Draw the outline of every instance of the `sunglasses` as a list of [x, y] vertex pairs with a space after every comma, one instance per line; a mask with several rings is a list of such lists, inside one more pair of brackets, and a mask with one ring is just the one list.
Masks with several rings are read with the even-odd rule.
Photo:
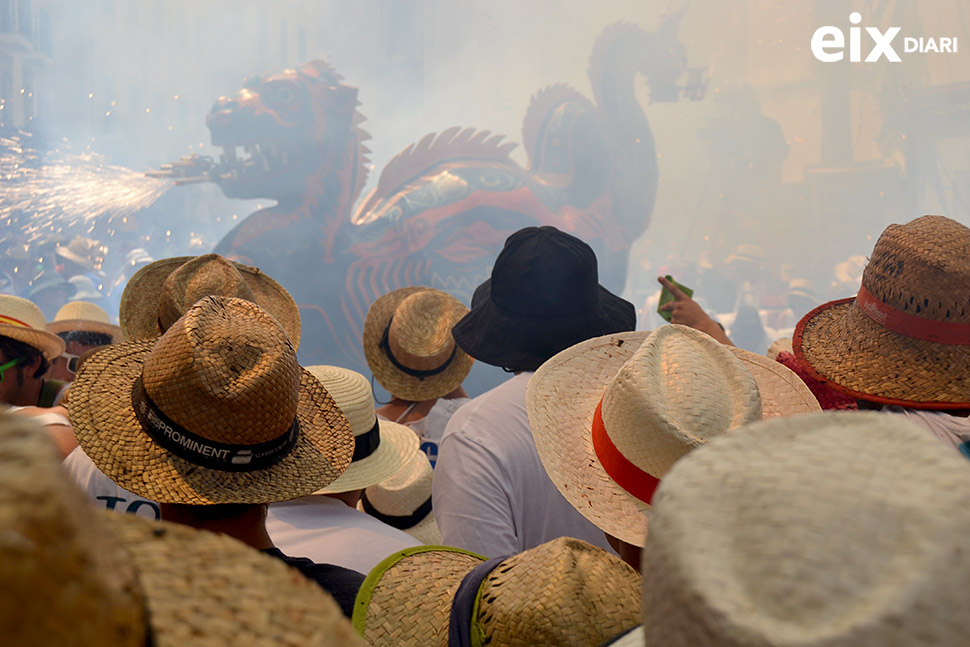
[[59, 356], [67, 361], [66, 365], [68, 371], [73, 374], [76, 374], [80, 355], [76, 355], [65, 352]]
[[22, 362], [24, 358], [16, 358], [4, 364], [0, 365], [0, 382], [3, 382], [4, 378], [4, 375], [7, 370], [16, 366]]

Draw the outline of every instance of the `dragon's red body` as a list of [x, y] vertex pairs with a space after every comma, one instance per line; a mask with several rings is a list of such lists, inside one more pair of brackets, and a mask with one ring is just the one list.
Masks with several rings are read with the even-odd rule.
[[214, 144], [227, 150], [213, 177], [231, 198], [276, 198], [277, 205], [255, 212], [226, 235], [214, 251], [260, 267], [287, 287], [301, 306], [304, 332], [300, 350], [301, 362], [337, 364], [361, 370], [364, 366], [360, 342], [363, 318], [374, 299], [391, 290], [407, 285], [430, 285], [468, 301], [475, 286], [488, 275], [493, 260], [509, 233], [528, 225], [552, 224], [587, 240], [598, 253], [602, 282], [618, 292], [624, 286], [628, 249], [648, 225], [657, 187], [657, 158], [652, 133], [634, 92], [638, 73], [648, 80], [652, 100], [675, 100], [681, 91], [675, 84], [685, 71], [683, 47], [676, 41], [676, 17], [652, 34], [627, 23], [611, 26], [599, 37], [588, 68], [596, 102], [561, 84], [538, 92], [527, 112], [522, 133], [530, 164], [524, 169], [508, 157], [513, 145], [486, 131], [452, 129], [425, 137], [388, 163], [375, 189], [353, 209], [366, 179], [366, 134], [359, 127], [357, 93], [320, 60], [251, 81], [233, 98], [220, 98], [207, 119]]

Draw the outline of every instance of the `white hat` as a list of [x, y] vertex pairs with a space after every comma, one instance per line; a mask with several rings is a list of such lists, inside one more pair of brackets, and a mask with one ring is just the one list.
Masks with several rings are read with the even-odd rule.
[[370, 382], [362, 374], [338, 366], [319, 365], [306, 367], [308, 371], [322, 383], [350, 424], [356, 443], [352, 463], [336, 480], [315, 494], [330, 494], [362, 489], [380, 482], [397, 472], [401, 465], [420, 449], [417, 435], [405, 426], [377, 418]]
[[385, 523], [401, 530], [425, 544], [438, 545], [442, 544], [442, 538], [433, 513], [432, 504], [432, 489], [433, 469], [425, 452], [417, 451], [410, 457], [396, 473], [383, 481], [365, 489], [358, 506], [362, 510]]
[[645, 533], [643, 512], [649, 508], [651, 494], [667, 470], [682, 456], [712, 438], [752, 421], [771, 416], [820, 411], [819, 405], [805, 384], [786, 367], [753, 353], [720, 344], [707, 335], [686, 326], [669, 325], [652, 332], [619, 333], [591, 339], [564, 350], [543, 364], [530, 380], [527, 392], [528, 414], [538, 453], [550, 478], [567, 500], [600, 529], [630, 544], [643, 546]]
[[17, 296], [0, 294], [0, 336], [8, 337], [21, 342], [41, 352], [46, 359], [50, 360], [62, 354], [65, 349], [65, 344], [60, 338], [46, 330], [46, 323], [43, 313], [39, 307], [31, 301]]
[[659, 487], [650, 516], [650, 529], [643, 552], [645, 645], [705, 645], [711, 647], [962, 647], [970, 644], [970, 619], [961, 606], [970, 576], [966, 545], [970, 532], [970, 470], [965, 459], [901, 416], [871, 412], [830, 412], [758, 422], [712, 442], [676, 464]]

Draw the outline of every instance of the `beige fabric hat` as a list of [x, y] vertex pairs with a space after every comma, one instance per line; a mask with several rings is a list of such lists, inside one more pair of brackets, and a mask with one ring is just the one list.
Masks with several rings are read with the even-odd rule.
[[113, 344], [126, 341], [120, 327], [112, 324], [106, 311], [96, 304], [84, 301], [72, 301], [61, 307], [52, 322], [47, 325], [47, 331], [54, 334], [78, 331], [98, 333], [111, 336]]
[[314, 583], [276, 559], [249, 548], [227, 536], [95, 509], [71, 482], [48, 436], [31, 420], [3, 414], [0, 418], [0, 583], [7, 603], [0, 605], [0, 635], [5, 645], [98, 645], [126, 647], [215, 647], [225, 645], [362, 645], [334, 601]]
[[65, 349], [65, 343], [60, 338], [46, 330], [46, 323], [43, 313], [39, 307], [31, 301], [17, 296], [0, 294], [0, 335], [19, 341], [40, 351], [46, 359], [51, 360], [63, 353]]
[[214, 253], [197, 257], [178, 257], [159, 260], [143, 267], [130, 278], [122, 294], [119, 314], [121, 327], [129, 340], [155, 339], [198, 300], [209, 295], [242, 298], [257, 304], [277, 319], [287, 333], [295, 348], [299, 348], [301, 329], [299, 309], [287, 290], [257, 268], [230, 261]]
[[[484, 561], [458, 549], [445, 547], [417, 547], [394, 554], [371, 571], [358, 594], [353, 617], [353, 625], [373, 647], [447, 647], [451, 645], [522, 647], [553, 645], [561, 647], [598, 645], [641, 622], [641, 577], [617, 557], [578, 539], [563, 537], [510, 557]], [[449, 632], [456, 634], [449, 644]]]
[[442, 537], [434, 516], [432, 504], [432, 491], [433, 469], [425, 452], [417, 451], [406, 461], [396, 473], [383, 481], [365, 489], [358, 506], [363, 511], [429, 545], [441, 545]]
[[[646, 535], [644, 517], [654, 488], [670, 467], [683, 455], [712, 438], [765, 416], [775, 416], [820, 411], [819, 405], [805, 384], [789, 369], [760, 355], [720, 344], [702, 332], [672, 324], [652, 332], [620, 333], [588, 340], [559, 353], [544, 364], [531, 378], [527, 392], [528, 414], [538, 453], [550, 478], [567, 500], [600, 529], [630, 544], [642, 546]], [[598, 429], [599, 451], [594, 436], [594, 427]]]
[[871, 412], [829, 412], [757, 423], [710, 443], [676, 464], [660, 486], [650, 517], [650, 530], [643, 553], [645, 644], [726, 647], [960, 647], [970, 644], [970, 620], [961, 607], [970, 573], [965, 547], [970, 531], [970, 472], [965, 459], [918, 426], [897, 415]]
[[291, 343], [275, 318], [250, 301], [235, 298], [207, 297], [196, 303], [156, 341], [140, 341], [104, 347], [81, 364], [70, 392], [70, 417], [79, 443], [94, 463], [117, 484], [146, 498], [165, 503], [202, 504], [279, 502], [307, 495], [332, 482], [350, 463], [354, 442], [346, 419], [318, 380], [299, 366]]
[[368, 379], [361, 374], [351, 370], [335, 366], [319, 365], [307, 367], [308, 371], [322, 383], [348, 421], [355, 440], [355, 445], [352, 462], [339, 478], [320, 490], [316, 494], [340, 493], [365, 488], [381, 481], [398, 471], [401, 464], [419, 451], [419, 440], [416, 434], [405, 426], [377, 418], [372, 390]]
[[367, 362], [378, 382], [393, 395], [409, 401], [424, 401], [444, 396], [459, 387], [469, 372], [474, 360], [457, 346], [450, 330], [469, 310], [462, 303], [444, 292], [426, 287], [409, 287], [396, 290], [377, 299], [369, 310], [364, 324], [363, 345]]

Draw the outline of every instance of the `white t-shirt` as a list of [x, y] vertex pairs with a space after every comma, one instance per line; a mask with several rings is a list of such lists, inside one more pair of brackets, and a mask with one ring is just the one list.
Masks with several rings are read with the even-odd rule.
[[381, 561], [392, 553], [414, 546], [421, 545], [419, 541], [402, 531], [392, 527], [363, 512], [349, 506], [337, 499], [323, 495], [310, 495], [290, 501], [270, 505], [266, 522], [266, 528], [274, 544], [287, 555], [306, 557], [316, 562], [338, 565], [366, 574]]
[[76, 484], [89, 496], [107, 509], [135, 514], [156, 520], [160, 518], [160, 509], [157, 503], [134, 494], [119, 486], [103, 473], [84, 452], [81, 447], [76, 447], [62, 463]]
[[429, 411], [427, 415], [420, 419], [412, 422], [402, 423], [411, 429], [419, 436], [420, 448], [428, 457], [433, 468], [436, 464], [439, 444], [449, 421], [462, 405], [470, 401], [468, 397], [447, 399], [439, 398]]
[[438, 461], [433, 481], [433, 506], [444, 544], [464, 548], [491, 558], [521, 552], [562, 536], [578, 538], [612, 552], [603, 532], [585, 518], [563, 497], [547, 475], [540, 461], [530, 430], [526, 406], [526, 388], [532, 373], [524, 372], [467, 403], [451, 418], [439, 447]]

